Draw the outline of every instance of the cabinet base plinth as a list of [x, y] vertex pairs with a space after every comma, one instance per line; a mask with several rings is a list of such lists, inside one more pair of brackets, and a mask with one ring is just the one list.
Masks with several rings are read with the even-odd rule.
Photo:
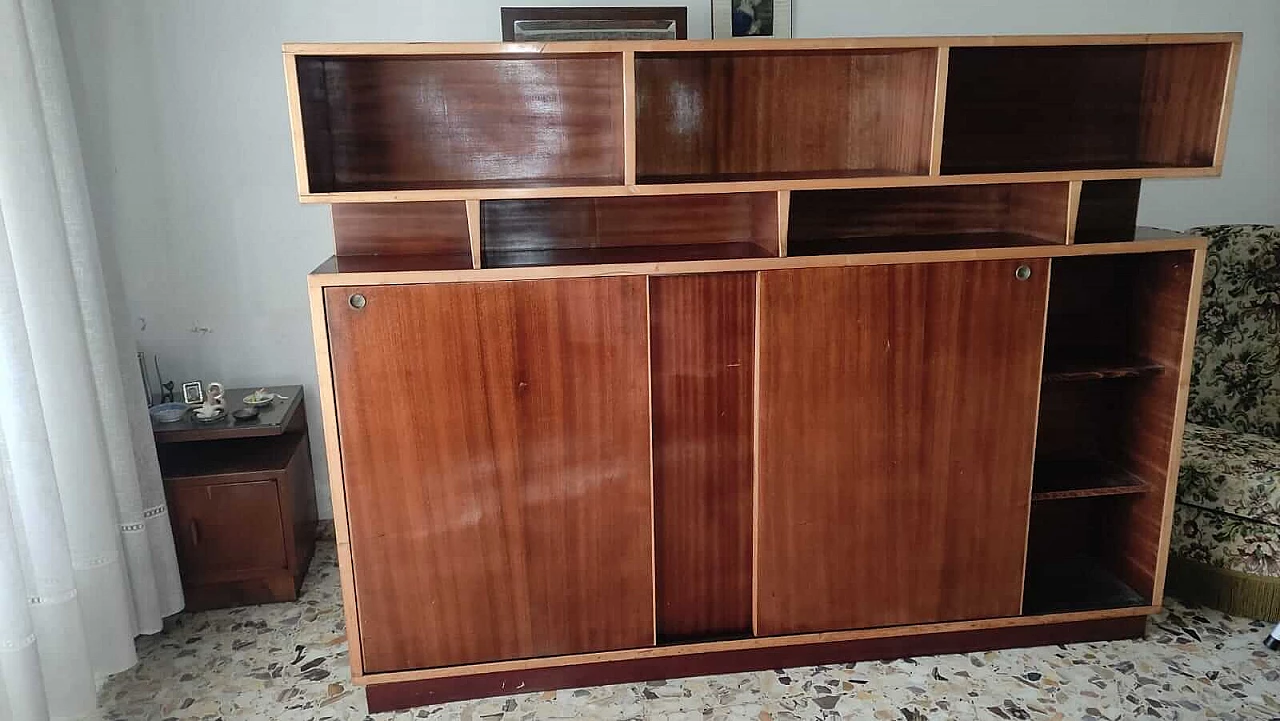
[[654, 658], [640, 658], [596, 663], [524, 669], [502, 672], [384, 683], [370, 683], [367, 687], [368, 712], [375, 713], [474, 698], [620, 683], [803, 666], [1058, 644], [1139, 638], [1145, 634], [1146, 616], [1125, 617], [972, 630], [721, 651]]

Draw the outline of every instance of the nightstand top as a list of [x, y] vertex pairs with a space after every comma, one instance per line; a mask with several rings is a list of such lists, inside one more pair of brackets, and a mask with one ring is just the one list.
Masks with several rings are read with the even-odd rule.
[[302, 406], [303, 388], [300, 384], [283, 386], [266, 386], [267, 390], [284, 397], [261, 409], [258, 417], [249, 421], [236, 421], [231, 415], [234, 411], [246, 407], [242, 399], [258, 388], [230, 388], [225, 391], [227, 416], [222, 420], [210, 423], [197, 422], [189, 413], [180, 420], [170, 423], [151, 422], [156, 443], [165, 443], [242, 438], [279, 435], [289, 430], [300, 429], [305, 426], [305, 419], [298, 418], [298, 409]]

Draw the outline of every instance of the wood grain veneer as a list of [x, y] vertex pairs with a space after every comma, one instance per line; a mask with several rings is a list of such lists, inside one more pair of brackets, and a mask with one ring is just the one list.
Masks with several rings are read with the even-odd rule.
[[644, 183], [719, 180], [723, 181], [928, 173], [933, 115], [933, 91], [937, 72], [936, 49], [857, 51], [668, 53], [636, 55], [636, 114], [637, 182]]
[[655, 277], [650, 279], [650, 329], [653, 408], [654, 485], [657, 592], [657, 626], [659, 642], [751, 634], [752, 467], [755, 273]]
[[452, 262], [459, 268], [470, 268], [470, 248], [467, 213], [464, 201], [441, 201], [435, 202], [400, 203], [339, 204], [332, 207], [336, 255], [410, 255], [439, 257], [441, 264]]
[[[1007, 615], [1019, 612], [1048, 267], [1044, 260], [765, 272], [761, 274], [757, 599], [756, 633], [764, 635]], [[1024, 263], [1033, 271], [1028, 281], [1015, 280], [1015, 269]]]
[[645, 282], [637, 277], [533, 282], [361, 288], [368, 305], [357, 311], [347, 305], [350, 291], [333, 289], [325, 297], [331, 347], [346, 500], [364, 671], [377, 672], [650, 645], [653, 641], [652, 565]]
[[500, 186], [621, 184], [623, 177], [622, 124], [622, 62], [620, 53], [571, 55], [499, 55], [492, 57], [385, 57], [305, 56], [296, 59], [310, 192]]

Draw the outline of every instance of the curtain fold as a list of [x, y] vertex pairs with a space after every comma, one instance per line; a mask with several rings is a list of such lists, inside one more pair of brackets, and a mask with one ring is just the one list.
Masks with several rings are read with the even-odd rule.
[[0, 719], [96, 719], [97, 682], [136, 663], [133, 637], [161, 630], [163, 617], [179, 610], [183, 603], [167, 511], [141, 386], [131, 356], [118, 344], [92, 220], [64, 64], [50, 0], [0, 0], [0, 478], [5, 492], [0, 500]]

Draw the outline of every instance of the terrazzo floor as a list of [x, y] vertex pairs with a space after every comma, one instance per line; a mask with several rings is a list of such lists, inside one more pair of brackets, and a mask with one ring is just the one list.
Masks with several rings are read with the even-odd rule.
[[169, 620], [163, 633], [139, 639], [139, 665], [108, 680], [99, 697], [108, 720], [343, 720], [462, 719], [484, 721], [519, 719], [747, 719], [766, 721], [789, 719], [1108, 719], [1280, 719], [1280, 652], [1269, 652], [1261, 643], [1270, 625], [1171, 603], [1166, 611], [1150, 621], [1146, 640], [1072, 645], [803, 668], [540, 693], [448, 704], [389, 714], [367, 715], [363, 691], [350, 683], [334, 546], [329, 540], [320, 544], [300, 602], [179, 615]]

